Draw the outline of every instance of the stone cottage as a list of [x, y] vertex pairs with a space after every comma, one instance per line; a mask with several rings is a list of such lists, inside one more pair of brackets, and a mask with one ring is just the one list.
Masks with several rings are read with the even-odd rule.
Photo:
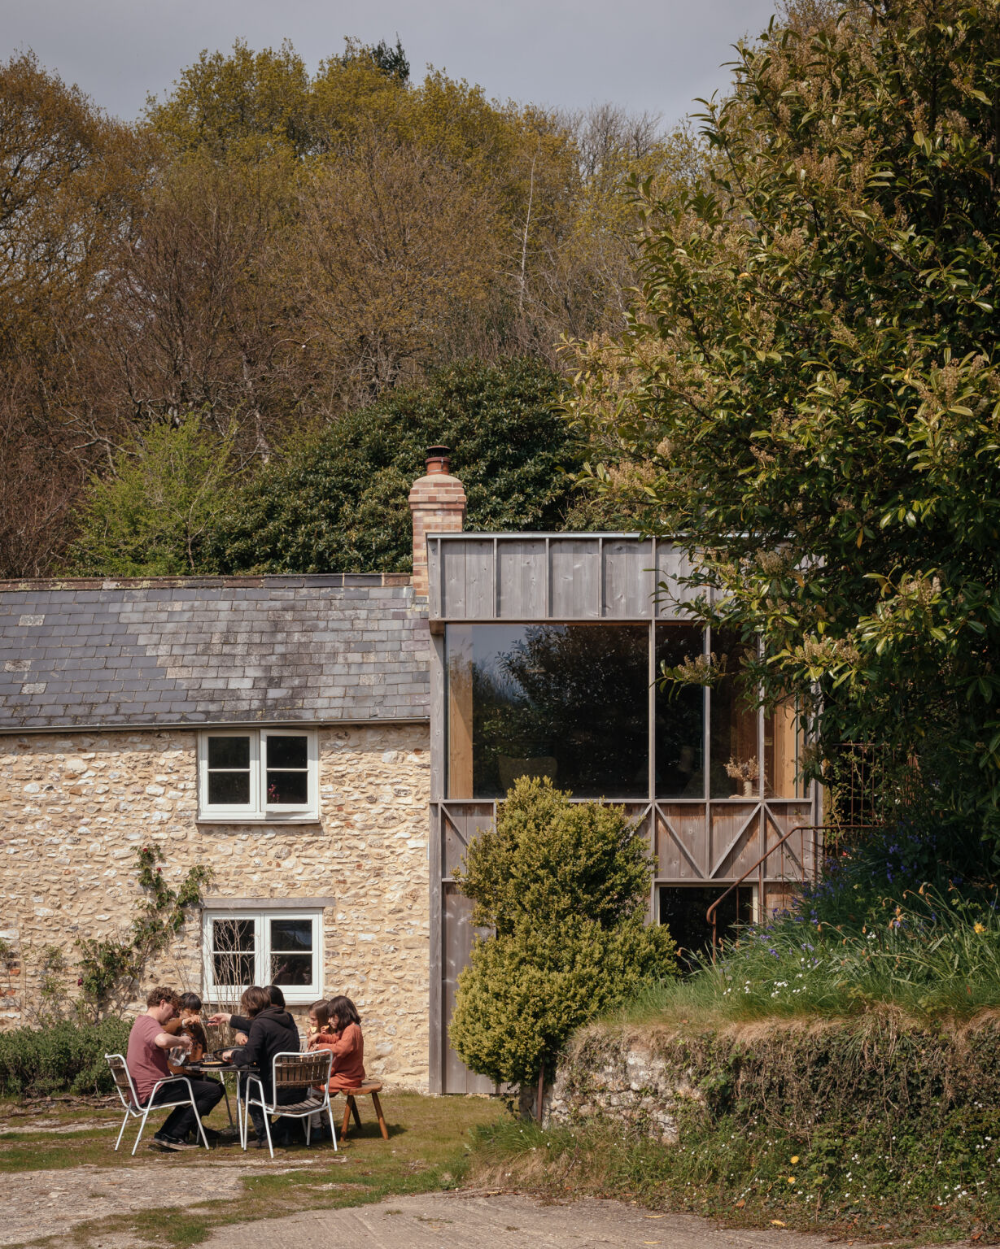
[[158, 977], [198, 991], [207, 1002], [231, 1002], [245, 983], [280, 982], [293, 1010], [334, 992], [347, 992], [362, 1010], [371, 1071], [396, 1084], [436, 1092], [485, 1091], [489, 1086], [466, 1071], [446, 1042], [456, 980], [472, 945], [468, 907], [451, 875], [468, 841], [493, 821], [497, 801], [518, 775], [547, 775], [580, 798], [603, 797], [624, 803], [646, 831], [657, 865], [648, 914], [680, 928], [732, 883], [741, 914], [755, 914], [817, 861], [818, 843], [800, 835], [797, 855], [758, 859], [790, 829], [818, 824], [818, 795], [799, 778], [800, 737], [793, 708], [748, 711], [726, 681], [668, 698], [655, 685], [658, 667], [701, 655], [735, 646], [685, 619], [684, 558], [670, 543], [620, 534], [473, 534], [462, 532], [466, 497], [441, 448], [431, 448], [427, 474], [413, 486], [414, 570], [411, 575], [342, 575], [11, 582], [0, 584], [0, 934], [17, 961], [0, 990], [0, 1027], [29, 1021], [32, 977], [47, 946], [57, 945], [72, 959], [75, 939], [107, 934], [129, 923], [138, 895], [134, 865], [136, 848], [153, 842], [163, 849], [168, 880], [201, 863], [214, 871], [199, 914], [154, 968]]

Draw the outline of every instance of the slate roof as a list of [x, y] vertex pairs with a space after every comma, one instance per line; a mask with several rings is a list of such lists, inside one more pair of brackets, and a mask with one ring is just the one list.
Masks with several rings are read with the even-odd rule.
[[425, 609], [416, 607], [406, 575], [336, 575], [158, 579], [0, 581], [0, 732], [47, 728], [396, 720], [427, 719], [429, 712], [428, 628]]

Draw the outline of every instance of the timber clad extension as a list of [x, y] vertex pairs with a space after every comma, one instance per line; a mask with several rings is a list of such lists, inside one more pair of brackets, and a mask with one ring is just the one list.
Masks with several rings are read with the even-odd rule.
[[[494, 821], [497, 802], [517, 775], [545, 775], [578, 797], [620, 801], [645, 831], [656, 865], [648, 912], [651, 922], [669, 922], [676, 935], [704, 925], [706, 907], [792, 829], [818, 823], [818, 793], [800, 779], [802, 739], [794, 705], [767, 711], [743, 705], [733, 685], [745, 650], [737, 639], [712, 633], [689, 620], [685, 579], [691, 571], [683, 552], [672, 542], [622, 534], [464, 534], [439, 534], [429, 539], [431, 663], [431, 1038], [430, 1088], [446, 1092], [486, 1092], [486, 1082], [467, 1071], [447, 1044], [446, 1027], [473, 940], [469, 903], [455, 888], [453, 873], [470, 841]], [[786, 863], [771, 855], [734, 902], [744, 919], [786, 903], [789, 884]], [[663, 691], [656, 683], [661, 668], [706, 660], [713, 652], [725, 660], [728, 676], [716, 683]], [[819, 843], [807, 837], [791, 870], [805, 878], [813, 874]], [[742, 766], [746, 780], [729, 774]]]

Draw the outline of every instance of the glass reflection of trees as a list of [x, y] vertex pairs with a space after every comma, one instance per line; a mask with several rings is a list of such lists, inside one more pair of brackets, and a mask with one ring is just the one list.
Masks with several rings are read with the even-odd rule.
[[[448, 793], [451, 798], [501, 798], [520, 775], [544, 776], [580, 797], [639, 798], [648, 795], [649, 629], [643, 625], [592, 624], [507, 624], [447, 625], [448, 721]], [[758, 709], [745, 681], [748, 648], [737, 636], [714, 632], [710, 646], [723, 673], [708, 689], [699, 684], [656, 684], [654, 702], [655, 796], [662, 799], [797, 797], [807, 794], [800, 775], [801, 732], [793, 705], [781, 705], [763, 718], [764, 759], [760, 759]], [[655, 627], [655, 670], [678, 668], [705, 652], [701, 626], [676, 622]], [[708, 759], [704, 756], [706, 699], [712, 712]]]
[[[702, 798], [704, 794], [704, 711], [705, 695], [703, 686], [672, 683], [666, 687], [658, 680], [655, 704], [655, 723], [656, 795], [665, 798]], [[656, 627], [656, 669], [658, 676], [664, 668], [675, 668], [703, 654], [704, 636], [701, 627], [685, 624], [670, 624]]]
[[636, 797], [648, 792], [648, 629], [640, 625], [527, 625], [523, 626], [480, 626], [473, 631], [471, 653], [472, 790], [477, 797], [501, 797], [520, 775], [549, 776], [554, 783], [580, 797]]

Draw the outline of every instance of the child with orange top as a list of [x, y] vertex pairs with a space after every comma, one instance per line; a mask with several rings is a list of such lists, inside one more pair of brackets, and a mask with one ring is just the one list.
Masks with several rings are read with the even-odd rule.
[[329, 1048], [333, 1054], [329, 1087], [331, 1094], [352, 1092], [359, 1089], [365, 1077], [363, 1061], [364, 1044], [359, 1015], [353, 1002], [345, 996], [338, 996], [325, 1003], [325, 1011], [319, 1010], [322, 1003], [315, 1004], [310, 1011], [310, 1024], [316, 1019], [316, 1032], [310, 1032], [307, 1049]]

